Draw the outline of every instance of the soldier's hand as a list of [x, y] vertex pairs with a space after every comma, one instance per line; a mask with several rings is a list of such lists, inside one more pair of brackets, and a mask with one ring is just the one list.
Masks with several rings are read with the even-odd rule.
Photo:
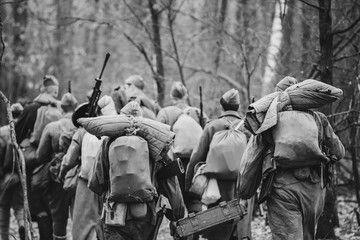
[[59, 181], [63, 182], [67, 171], [65, 171], [65, 169], [61, 166], [58, 176]]
[[246, 209], [248, 205], [248, 201], [243, 199], [240, 199], [239, 201], [240, 205], [243, 205]]
[[170, 235], [174, 237], [176, 239], [177, 234], [176, 233], [176, 221], [171, 221], [169, 224], [170, 231]]

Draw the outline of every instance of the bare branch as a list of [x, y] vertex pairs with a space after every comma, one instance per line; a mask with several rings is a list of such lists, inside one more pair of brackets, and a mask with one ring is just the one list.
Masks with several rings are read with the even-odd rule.
[[310, 3], [304, 0], [300, 0], [301, 2], [307, 5], [316, 9], [320, 11], [323, 11], [324, 9], [316, 5]]
[[334, 36], [335, 35], [344, 33], [350, 30], [357, 25], [360, 21], [360, 17], [357, 19], [351, 24], [346, 28], [341, 30], [333, 31], [331, 34]]
[[16, 4], [21, 3], [26, 1], [28, 0], [21, 0], [17, 1], [11, 1], [1, 2], [0, 5], [1, 6], [8, 4]]
[[191, 66], [185, 65], [184, 68], [192, 71], [197, 72], [203, 73], [211, 76], [215, 78], [218, 78], [225, 81], [233, 87], [241, 91], [243, 94], [246, 93], [246, 89], [242, 86], [237, 81], [233, 79], [229, 76], [224, 73], [218, 73], [216, 74], [211, 70], [203, 68], [198, 68]]
[[132, 14], [137, 20], [139, 24], [143, 27], [148, 36], [151, 41], [153, 41], [152, 35], [149, 30], [145, 25], [138, 15], [135, 12], [127, 2], [128, 1], [124, 0], [123, 1], [128, 8]]
[[136, 43], [130, 36], [125, 33], [122, 34], [129, 40], [129, 42], [133, 44], [144, 57], [149, 66], [151, 70], [154, 75], [157, 74], [154, 71], [153, 65], [152, 64], [145, 49], [144, 48], [140, 43]]
[[359, 54], [360, 56], [360, 52], [358, 52], [356, 53], [351, 55], [347, 55], [340, 57], [336, 59], [333, 59], [334, 62], [340, 61], [346, 59], [358, 56]]

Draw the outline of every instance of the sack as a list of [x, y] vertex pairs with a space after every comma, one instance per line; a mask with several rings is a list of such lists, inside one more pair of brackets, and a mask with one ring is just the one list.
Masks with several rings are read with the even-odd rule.
[[194, 147], [200, 139], [203, 131], [201, 127], [192, 117], [188, 115], [187, 111], [189, 110], [189, 107], [186, 107], [183, 112], [177, 119], [172, 128], [175, 133], [175, 137], [174, 142], [172, 146], [172, 151], [175, 157], [184, 158], [188, 158], [190, 157]]
[[247, 140], [246, 135], [242, 132], [238, 130], [243, 121], [242, 121], [234, 127], [233, 123], [232, 126], [228, 126], [228, 129], [216, 132], [213, 137], [210, 144], [209, 149], [206, 160], [205, 174], [209, 177], [213, 177], [219, 179], [225, 179], [236, 180], [239, 172], [240, 163], [245, 149], [247, 144]]
[[51, 179], [50, 177], [49, 170], [49, 169], [51, 162], [49, 162], [44, 164], [34, 169], [31, 180], [31, 188], [32, 190], [41, 192], [46, 191], [49, 187]]
[[69, 170], [65, 176], [63, 184], [63, 189], [71, 193], [75, 194], [77, 186], [77, 184], [79, 176], [80, 169], [80, 165], [78, 165]]
[[89, 179], [89, 175], [92, 167], [96, 159], [97, 154], [101, 146], [103, 139], [102, 137], [100, 140], [95, 136], [87, 132], [83, 137], [82, 141], [81, 152], [81, 169], [80, 173], [81, 177], [87, 180]]
[[293, 168], [320, 165], [320, 161], [327, 161], [319, 146], [319, 130], [316, 122], [313, 116], [307, 112], [297, 111], [286, 111], [279, 113], [279, 119], [277, 125], [272, 130], [272, 134], [275, 145], [274, 158], [278, 166], [284, 168]]
[[108, 150], [109, 164], [110, 193], [109, 200], [125, 203], [128, 202], [145, 202], [152, 201], [156, 194], [156, 190], [152, 183], [151, 178], [149, 153], [148, 144], [143, 138], [133, 135], [118, 137], [114, 141], [110, 142]]
[[48, 123], [53, 122], [59, 120], [62, 116], [61, 111], [56, 107], [50, 104], [45, 106], [41, 106], [37, 111], [37, 115], [32, 134], [30, 140], [30, 142], [35, 144], [37, 146], [40, 141], [41, 135], [45, 127]]
[[30, 139], [29, 138], [25, 138], [20, 144], [20, 147], [23, 152], [24, 157], [27, 169], [28, 168], [35, 167], [38, 163], [37, 164], [36, 151], [37, 149], [30, 143]]
[[215, 178], [211, 178], [208, 182], [207, 186], [202, 196], [201, 201], [203, 203], [206, 205], [209, 205], [217, 202], [221, 197], [217, 181]]
[[201, 162], [195, 166], [195, 172], [196, 172], [192, 180], [192, 183], [189, 190], [189, 194], [194, 195], [194, 197], [199, 198], [199, 200], [202, 196], [208, 184], [209, 178], [204, 175], [205, 163]]
[[255, 135], [251, 136], [243, 154], [239, 170], [239, 176], [237, 180], [237, 191], [240, 199], [250, 199], [256, 192], [260, 184], [262, 178], [262, 174], [263, 160], [266, 152], [268, 148], [265, 143], [263, 134], [258, 134], [260, 135]]

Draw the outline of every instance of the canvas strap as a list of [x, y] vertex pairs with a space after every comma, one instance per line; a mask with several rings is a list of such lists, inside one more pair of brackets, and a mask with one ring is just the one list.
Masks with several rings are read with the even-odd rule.
[[241, 120], [237, 125], [235, 128], [235, 130], [238, 130], [240, 128], [241, 124], [245, 123], [244, 122], [244, 120]]

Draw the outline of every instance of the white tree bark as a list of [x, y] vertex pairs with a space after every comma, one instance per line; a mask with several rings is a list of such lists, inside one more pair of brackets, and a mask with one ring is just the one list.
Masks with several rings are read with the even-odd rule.
[[267, 55], [267, 65], [264, 72], [262, 83], [262, 96], [273, 92], [273, 84], [272, 84], [276, 69], [277, 63], [277, 57], [281, 47], [282, 37], [283, 37], [282, 32], [281, 16], [286, 11], [285, 0], [281, 0], [276, 2], [275, 9], [275, 13], [272, 25], [272, 31], [269, 45]]

